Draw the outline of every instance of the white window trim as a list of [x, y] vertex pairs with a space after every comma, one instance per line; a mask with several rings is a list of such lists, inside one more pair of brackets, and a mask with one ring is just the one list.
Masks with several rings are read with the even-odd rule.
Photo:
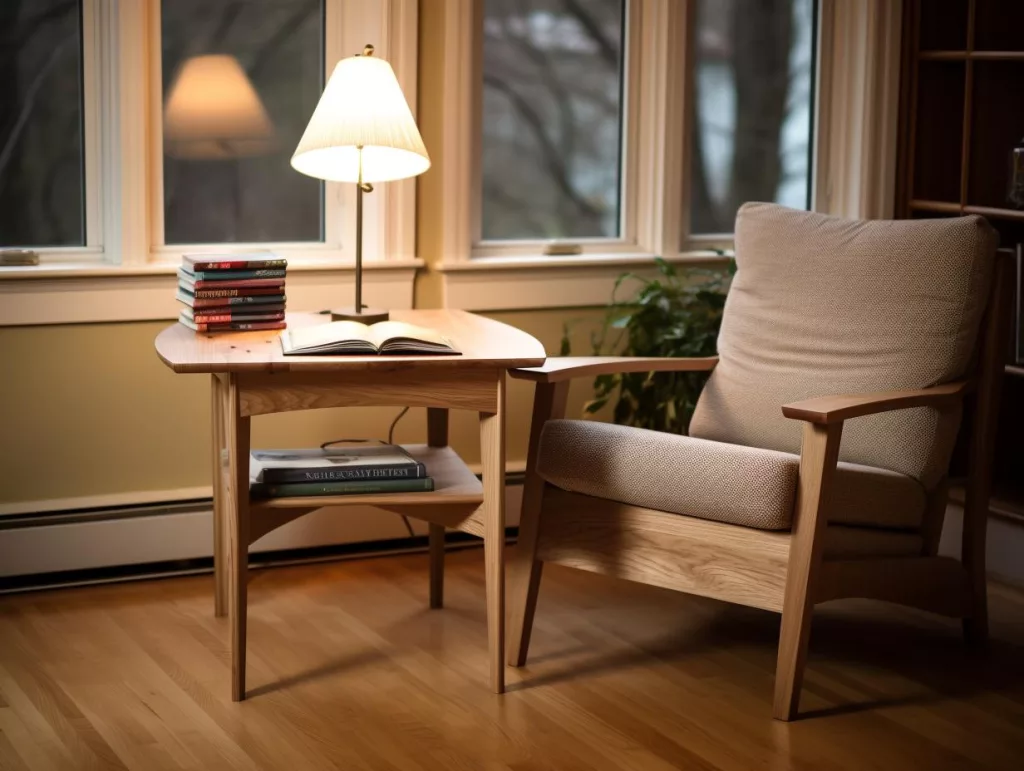
[[[0, 326], [164, 319], [176, 319], [180, 305], [174, 301], [175, 272], [183, 250], [203, 249], [204, 245], [168, 246], [162, 245], [162, 142], [159, 88], [159, 46], [152, 44], [159, 29], [159, 0], [83, 0], [83, 61], [87, 245], [77, 248], [38, 249], [40, 266], [0, 267]], [[368, 301], [381, 307], [412, 308], [415, 271], [423, 262], [415, 257], [415, 179], [379, 185], [364, 201], [364, 291]], [[325, 59], [328, 77], [336, 61], [373, 41], [380, 55], [390, 61], [415, 115], [417, 87], [418, 4], [416, 0], [326, 0]], [[318, 311], [352, 295], [354, 283], [354, 257], [340, 233], [354, 231], [354, 186], [327, 184], [325, 196], [325, 243], [269, 244], [289, 259], [289, 309]], [[245, 249], [247, 244], [219, 245], [210, 248]]]
[[[688, 123], [684, 118], [688, 106], [686, 32], [696, 4], [690, 0], [632, 0], [630, 46], [640, 42], [639, 72], [629, 72], [640, 118], [627, 119], [628, 147], [638, 148], [631, 172], [627, 162], [626, 195], [636, 184], [633, 210], [637, 213], [635, 240], [624, 248], [602, 249], [595, 243], [578, 257], [556, 258], [522, 249], [523, 243], [474, 249], [479, 197], [475, 166], [480, 141], [476, 105], [480, 67], [480, 0], [446, 4], [445, 24], [443, 173], [446, 201], [442, 226], [442, 261], [433, 267], [441, 273], [445, 306], [471, 310], [503, 310], [604, 305], [609, 301], [614, 283], [625, 268], [652, 276], [656, 255], [670, 262], [710, 266], [723, 263], [719, 250], [732, 249], [731, 234], [691, 236], [682, 250], [684, 180], [688, 179]], [[816, 210], [852, 217], [892, 216], [898, 103], [901, 0], [867, 0], [855, 3], [820, 0], [812, 202]]]

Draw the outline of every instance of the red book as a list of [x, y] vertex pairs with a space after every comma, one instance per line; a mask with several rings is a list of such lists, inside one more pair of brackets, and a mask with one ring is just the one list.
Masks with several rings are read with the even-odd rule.
[[279, 312], [261, 313], [237, 313], [227, 312], [207, 313], [190, 315], [186, 314], [185, 318], [190, 318], [196, 323], [204, 323], [209, 324], [230, 322], [237, 321], [245, 322], [274, 321], [282, 321], [285, 317], [284, 311]]
[[288, 260], [263, 253], [254, 255], [230, 254], [187, 254], [183, 256], [183, 262], [189, 266], [193, 271], [267, 269], [285, 268]]
[[178, 322], [198, 332], [242, 331], [259, 330], [277, 330], [286, 328], [286, 321], [244, 322], [235, 321], [223, 323], [198, 323], [180, 316]]
[[283, 293], [285, 282], [284, 278], [261, 278], [222, 280], [196, 279], [179, 268], [178, 275], [180, 287], [191, 293], [206, 289], [226, 290], [237, 289], [270, 288], [274, 289], [276, 293]]

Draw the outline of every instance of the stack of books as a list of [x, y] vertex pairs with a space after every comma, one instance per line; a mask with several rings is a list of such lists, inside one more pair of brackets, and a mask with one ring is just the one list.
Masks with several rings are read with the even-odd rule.
[[177, 299], [186, 306], [179, 315], [179, 321], [191, 329], [201, 332], [285, 329], [285, 280], [287, 261], [270, 253], [250, 254], [186, 254], [178, 271]]
[[250, 460], [250, 495], [259, 498], [348, 495], [407, 492], [429, 492], [434, 490], [434, 480], [428, 476], [425, 466], [399, 445], [367, 441], [313, 449], [267, 450], [252, 450]]

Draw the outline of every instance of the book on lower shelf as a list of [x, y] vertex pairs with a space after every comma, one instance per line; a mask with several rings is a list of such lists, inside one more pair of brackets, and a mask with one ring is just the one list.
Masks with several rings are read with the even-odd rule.
[[180, 323], [197, 332], [220, 332], [285, 329], [285, 278], [287, 261], [269, 252], [257, 252], [249, 254], [186, 254], [179, 269], [176, 299], [186, 307], [179, 314]]
[[255, 497], [272, 497], [315, 496], [408, 492], [428, 492], [434, 490], [434, 483], [423, 464], [414, 458], [401, 446], [373, 441], [349, 441], [318, 448], [255, 450], [250, 453], [250, 494]]
[[278, 484], [250, 483], [250, 495], [255, 498], [308, 497], [343, 495], [360, 495], [411, 492], [432, 492], [434, 488], [434, 481], [430, 476], [418, 479], [395, 479], [321, 482]]
[[384, 321], [369, 325], [351, 321], [337, 321], [296, 329], [289, 329], [280, 336], [284, 355], [340, 354], [362, 355], [401, 354], [460, 354], [451, 340], [435, 330], [397, 321]]

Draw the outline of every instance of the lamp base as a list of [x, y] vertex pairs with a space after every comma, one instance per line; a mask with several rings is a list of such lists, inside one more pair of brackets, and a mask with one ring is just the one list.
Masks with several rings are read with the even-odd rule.
[[364, 306], [361, 311], [353, 306], [343, 308], [332, 309], [331, 312], [332, 321], [354, 321], [369, 325], [377, 322], [389, 320], [389, 312], [385, 310], [370, 308]]

